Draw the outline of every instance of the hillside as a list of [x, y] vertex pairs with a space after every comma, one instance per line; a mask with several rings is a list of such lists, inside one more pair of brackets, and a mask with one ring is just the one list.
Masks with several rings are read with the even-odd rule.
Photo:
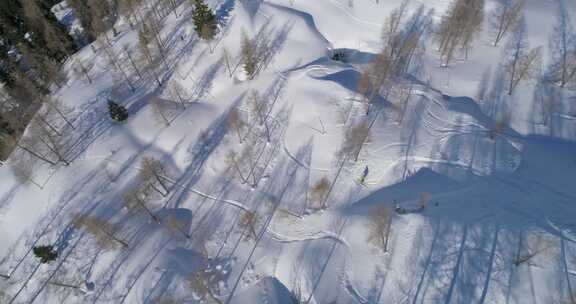
[[[492, 15], [501, 1], [485, 0], [479, 29], [464, 49], [457, 49], [447, 63], [437, 36], [454, 1], [439, 0], [393, 0], [205, 0], [215, 15], [218, 29], [213, 39], [202, 39], [194, 29], [192, 2], [143, 0], [135, 10], [136, 25], [123, 14], [108, 31], [64, 61], [65, 83], [51, 93], [62, 113], [45, 103], [0, 171], [0, 303], [224, 303], [228, 304], [479, 303], [576, 303], [576, 78], [562, 87], [552, 75], [557, 69], [559, 28], [568, 29], [576, 73], [576, 1], [528, 0], [522, 8], [523, 20], [494, 47], [495, 32]], [[83, 28], [65, 0], [51, 10], [71, 31]], [[42, 264], [32, 251], [38, 245], [53, 245], [59, 256], [54, 261]], [[509, 68], [520, 51], [520, 63], [535, 59], [516, 84]], [[109, 100], [127, 109], [128, 118], [121, 123], [110, 118]], [[385, 80], [378, 78], [391, 61], [401, 67]], [[144, 24], [159, 30], [142, 46]], [[248, 50], [256, 54], [253, 74], [248, 73]], [[393, 29], [391, 16], [398, 16], [397, 28]], [[450, 31], [466, 30], [452, 25]]]

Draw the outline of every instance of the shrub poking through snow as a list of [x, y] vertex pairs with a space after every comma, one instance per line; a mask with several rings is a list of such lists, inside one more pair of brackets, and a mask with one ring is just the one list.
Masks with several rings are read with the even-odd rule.
[[121, 122], [125, 121], [128, 117], [128, 112], [126, 108], [122, 106], [111, 100], [108, 100], [108, 106], [110, 115], [112, 119], [116, 121]]
[[41, 263], [45, 264], [55, 260], [58, 256], [58, 254], [53, 245], [44, 245], [42, 246], [37, 246], [33, 248], [33, 252], [36, 257], [40, 258]]

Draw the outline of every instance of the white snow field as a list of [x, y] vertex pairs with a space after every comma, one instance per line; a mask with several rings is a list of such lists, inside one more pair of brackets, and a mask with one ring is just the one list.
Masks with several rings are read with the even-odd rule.
[[[576, 92], [526, 80], [508, 97], [500, 68], [508, 36], [498, 47], [492, 46], [493, 32], [488, 20], [466, 58], [461, 54], [447, 67], [441, 67], [437, 45], [431, 34], [423, 38], [425, 48], [402, 81], [412, 88], [404, 118], [400, 123], [392, 99], [379, 98], [368, 115], [356, 90], [361, 71], [380, 49], [382, 24], [401, 0], [207, 0], [218, 19], [220, 31], [211, 45], [199, 39], [194, 32], [189, 1], [181, 1], [176, 14], [163, 10], [161, 38], [166, 46], [165, 60], [155, 69], [164, 84], [159, 88], [150, 71], [142, 66], [141, 79], [122, 51], [125, 45], [135, 57], [138, 53], [138, 33], [122, 17], [117, 23], [118, 36], [108, 35], [135, 90], [131, 91], [124, 77], [108, 63], [101, 38], [67, 61], [68, 83], [53, 94], [68, 106], [74, 128], [55, 118], [69, 164], [48, 165], [18, 148], [0, 171], [0, 303], [116, 303], [352, 304], [357, 303], [482, 303], [533, 304], [576, 303]], [[138, 182], [144, 157], [154, 157], [166, 167], [162, 177], [169, 191], [165, 196], [153, 191], [147, 197], [155, 222], [146, 212], [128, 211], [123, 204], [123, 195]], [[525, 9], [528, 44], [543, 47], [544, 68], [550, 59], [549, 41], [557, 20], [559, 0], [528, 0]], [[253, 80], [247, 79], [241, 64], [230, 76], [227, 65], [239, 64], [242, 32], [270, 43], [269, 61]], [[348, 128], [367, 118], [373, 126], [356, 162], [349, 159], [342, 167], [337, 155]], [[411, 0], [402, 26], [439, 21], [451, 2], [447, 0]], [[80, 213], [104, 220], [128, 246], [106, 246], [86, 229], [73, 225], [72, 218]], [[389, 207], [392, 220], [387, 253], [369, 240], [371, 219], [378, 205]], [[267, 117], [268, 140], [251, 112], [251, 89], [272, 102]], [[313, 202], [312, 187], [325, 176], [333, 184], [324, 209]], [[34, 245], [55, 244], [59, 254], [55, 261], [42, 265], [32, 252]], [[108, 97], [127, 107], [130, 115], [125, 123], [113, 123], [108, 113]], [[18, 160], [34, 164], [33, 183], [23, 183], [11, 170]], [[235, 107], [246, 123], [239, 137], [229, 123], [229, 112]], [[495, 134], [498, 119], [495, 108], [509, 109], [509, 125]], [[238, 165], [245, 176], [240, 176], [228, 156], [230, 151], [251, 151]], [[57, 5], [56, 14], [71, 23], [74, 17], [65, 2]], [[80, 60], [90, 71], [92, 84], [74, 70], [74, 62]], [[565, 0], [566, 7], [576, 27], [576, 1]], [[240, 224], [250, 212], [257, 219], [252, 229]], [[335, 51], [345, 54], [345, 63], [330, 59]], [[169, 122], [159, 119], [153, 104], [158, 105]], [[144, 13], [157, 2], [149, 0], [140, 8]], [[496, 1], [486, 0], [486, 17]], [[359, 181], [366, 166], [370, 169], [363, 184]], [[541, 100], [554, 100], [554, 106], [545, 108]], [[170, 224], [175, 217], [180, 222], [177, 230]], [[198, 288], [198, 275], [207, 288]]]

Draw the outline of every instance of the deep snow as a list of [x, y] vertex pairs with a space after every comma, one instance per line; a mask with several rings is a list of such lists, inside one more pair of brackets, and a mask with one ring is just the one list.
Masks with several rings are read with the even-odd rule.
[[[401, 1], [355, 0], [352, 8], [346, 0], [275, 0], [259, 1], [207, 0], [217, 13], [222, 31], [212, 46], [195, 38], [187, 2], [178, 6], [179, 18], [168, 12], [163, 19], [162, 37], [166, 40], [168, 69], [160, 69], [166, 85], [159, 89], [150, 77], [140, 81], [126, 60], [124, 64], [137, 90], [131, 93], [123, 79], [111, 69], [97, 43], [95, 55], [88, 46], [74, 56], [90, 67], [94, 81], [91, 85], [73, 71], [73, 60], [68, 61], [69, 83], [54, 94], [73, 110], [75, 130], [60, 121], [70, 166], [47, 166], [37, 161], [33, 179], [44, 188], [18, 184], [10, 169], [13, 159], [0, 169], [0, 275], [0, 303], [173, 303], [198, 303], [200, 296], [189, 287], [191, 274], [201, 269], [208, 275], [214, 295], [225, 303], [290, 303], [289, 293], [301, 294], [302, 303], [569, 303], [576, 300], [576, 123], [575, 92], [565, 89], [546, 126], [537, 121], [536, 83], [524, 82], [504, 104], [512, 110], [511, 125], [493, 139], [495, 117], [489, 113], [495, 96], [500, 96], [498, 68], [505, 44], [493, 48], [488, 24], [465, 61], [462, 57], [448, 68], [440, 67], [434, 40], [429, 36], [422, 59], [408, 80], [413, 88], [405, 118], [399, 125], [388, 101], [381, 101], [373, 112], [379, 114], [358, 161], [340, 168], [335, 157], [347, 128], [366, 116], [355, 90], [360, 71], [379, 49], [382, 21]], [[153, 195], [152, 211], [165, 223], [176, 216], [192, 239], [152, 221], [145, 213], [128, 212], [122, 205], [122, 193], [136, 182], [143, 158], [152, 156], [165, 164], [169, 196]], [[272, 139], [257, 138], [251, 143], [239, 144], [235, 132], [227, 126], [227, 112], [237, 106], [242, 117], [248, 117], [251, 88], [269, 97], [281, 91], [269, 117]], [[251, 36], [259, 34], [273, 41], [273, 57], [255, 80], [247, 80], [240, 66], [230, 78], [222, 55], [225, 47], [237, 61], [242, 31]], [[377, 205], [416, 210], [423, 193], [429, 193], [429, 204], [422, 212], [393, 213], [390, 249], [386, 254], [367, 241], [369, 216]], [[525, 12], [530, 46], [546, 46], [556, 19], [556, 0], [528, 0]], [[127, 248], [100, 248], [93, 236], [70, 225], [73, 214], [92, 214], [118, 225], [117, 234], [131, 245]], [[254, 175], [260, 178], [256, 187], [243, 184], [225, 159], [230, 150], [240, 151], [251, 144], [259, 161]], [[324, 176], [336, 181], [325, 211], [312, 209], [310, 188]], [[124, 44], [137, 53], [137, 33], [122, 19], [115, 25], [121, 34], [111, 39], [118, 54]], [[30, 250], [34, 244], [56, 244], [61, 257], [51, 264], [41, 266]], [[112, 98], [127, 106], [131, 116], [124, 125], [110, 122], [105, 98]], [[449, 4], [448, 0], [410, 1], [410, 14], [421, 5], [433, 10], [436, 22]], [[259, 219], [255, 239], [237, 225], [246, 210], [256, 211]], [[157, 98], [168, 108], [169, 126], [155, 118], [151, 104]], [[169, 89], [175, 82], [182, 86], [187, 104], [183, 109]], [[348, 53], [347, 63], [332, 61], [329, 56], [338, 48]], [[70, 23], [71, 12], [64, 3], [55, 12]], [[515, 257], [538, 253], [526, 263], [514, 265]], [[486, 84], [489, 98], [477, 100], [478, 89]], [[56, 286], [52, 282], [81, 285], [79, 290]], [[363, 186], [358, 181], [366, 165], [370, 170]], [[570, 12], [576, 15], [576, 1], [566, 1]], [[19, 149], [12, 158], [31, 158]], [[495, 4], [487, 0], [487, 12]]]

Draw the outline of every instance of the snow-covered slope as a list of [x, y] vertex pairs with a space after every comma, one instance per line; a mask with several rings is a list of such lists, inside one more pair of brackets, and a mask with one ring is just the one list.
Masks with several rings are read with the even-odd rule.
[[[49, 166], [18, 149], [0, 173], [0, 303], [227, 303], [292, 303], [290, 297], [305, 303], [569, 303], [576, 300], [576, 99], [575, 91], [554, 89], [561, 96], [549, 114], [550, 124], [538, 123], [538, 85], [524, 81], [512, 96], [503, 96], [499, 68], [506, 43], [494, 48], [488, 22], [465, 60], [462, 55], [449, 68], [441, 67], [434, 37], [427, 37], [421, 60], [404, 81], [411, 87], [411, 96], [401, 123], [391, 101], [381, 98], [368, 116], [356, 90], [361, 71], [379, 50], [382, 25], [386, 16], [402, 2], [398, 0], [209, 0], [219, 19], [220, 33], [210, 45], [196, 37], [191, 20], [191, 8], [187, 2], [178, 6], [178, 14], [164, 13], [161, 36], [167, 46], [166, 59], [157, 69], [165, 85], [158, 87], [149, 69], [141, 80], [121, 49], [126, 45], [132, 54], [138, 54], [138, 33], [121, 19], [116, 25], [119, 35], [110, 39], [136, 90], [132, 93], [122, 75], [112, 69], [99, 42], [73, 56], [91, 70], [92, 84], [74, 71], [75, 59], [66, 63], [70, 81], [54, 94], [71, 109], [74, 129], [57, 119], [69, 165]], [[149, 207], [157, 222], [145, 212], [127, 211], [122, 204], [126, 191], [138, 183], [144, 157], [159, 159], [165, 168], [162, 178], [170, 193], [149, 192]], [[546, 48], [556, 20], [557, 0], [528, 0], [525, 9], [529, 45], [544, 46], [544, 66], [548, 57]], [[242, 33], [270, 42], [269, 62], [254, 80], [248, 80], [239, 62]], [[367, 117], [374, 118], [370, 136], [357, 160], [341, 166], [337, 156], [348, 129]], [[92, 215], [113, 225], [114, 234], [130, 246], [103, 246], [88, 230], [73, 226], [72, 219], [76, 214]], [[389, 250], [384, 252], [369, 240], [371, 217], [378, 206], [389, 207], [391, 218]], [[268, 119], [269, 141], [252, 115], [252, 89], [273, 102]], [[420, 13], [438, 22], [449, 4], [449, 0], [409, 1], [409, 15]], [[311, 188], [324, 177], [333, 182], [326, 209], [318, 210]], [[41, 264], [31, 251], [34, 245], [55, 244], [60, 256], [51, 264]], [[497, 117], [489, 112], [497, 98], [511, 111], [510, 124], [495, 135]], [[20, 159], [34, 163], [34, 183], [21, 183], [10, 169]], [[128, 107], [130, 118], [123, 124], [113, 123], [108, 116], [108, 97]], [[246, 124], [239, 135], [230, 125], [229, 112], [235, 107]], [[238, 165], [245, 176], [239, 176], [228, 152], [251, 152]], [[346, 53], [346, 62], [330, 60], [334, 50]], [[71, 15], [64, 2], [57, 12], [60, 17]], [[248, 214], [255, 214], [254, 229], [245, 225]], [[566, 1], [567, 9], [576, 14], [575, 1]], [[484, 101], [477, 98], [482, 87], [487, 91]], [[496, 3], [486, 0], [487, 15]], [[156, 113], [160, 106], [167, 121]], [[364, 183], [358, 181], [368, 167]]]

